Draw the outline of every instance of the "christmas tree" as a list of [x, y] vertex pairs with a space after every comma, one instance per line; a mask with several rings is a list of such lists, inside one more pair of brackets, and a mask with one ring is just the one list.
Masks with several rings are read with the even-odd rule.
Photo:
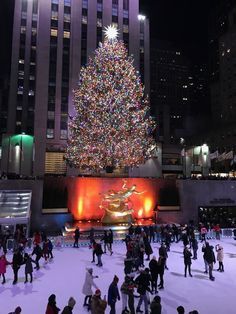
[[69, 127], [70, 136], [65, 157], [69, 164], [80, 169], [88, 169], [98, 171], [107, 167], [118, 168], [126, 166], [137, 166], [144, 163], [151, 155], [155, 142], [152, 135], [155, 125], [149, 114], [148, 100], [143, 98], [144, 90], [138, 74], [133, 65], [133, 58], [129, 57], [124, 42], [116, 40], [117, 30], [108, 26], [105, 40], [95, 52], [94, 57], [89, 59], [87, 66], [81, 69], [78, 89], [74, 93], [74, 102], [76, 113], [75, 117], [70, 120]]

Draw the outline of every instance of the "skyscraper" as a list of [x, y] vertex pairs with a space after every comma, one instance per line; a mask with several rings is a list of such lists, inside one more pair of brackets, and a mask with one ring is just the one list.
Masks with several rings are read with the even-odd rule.
[[63, 159], [63, 155], [67, 139], [67, 124], [69, 117], [74, 115], [73, 104], [73, 91], [77, 86], [80, 68], [85, 64], [96, 48], [103, 39], [103, 28], [108, 25], [113, 24], [119, 29], [119, 37], [124, 40], [130, 54], [134, 55], [134, 63], [142, 78], [148, 94], [149, 88], [149, 20], [139, 14], [139, 0], [30, 0], [20, 0], [15, 2], [10, 86], [7, 130], [8, 134], [23, 133], [32, 134], [35, 138], [35, 147], [33, 175], [43, 175], [47, 173], [66, 173], [66, 167]]

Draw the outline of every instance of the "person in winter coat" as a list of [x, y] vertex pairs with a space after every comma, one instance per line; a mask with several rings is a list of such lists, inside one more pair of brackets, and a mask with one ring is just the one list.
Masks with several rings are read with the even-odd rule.
[[158, 263], [156, 259], [156, 256], [153, 256], [152, 259], [149, 264], [149, 267], [151, 275], [151, 282], [152, 292], [158, 293], [157, 292], [157, 286], [158, 272], [159, 268]]
[[160, 282], [158, 286], [159, 289], [164, 289], [164, 275], [166, 260], [162, 255], [160, 255], [157, 264], [158, 262], [158, 275], [160, 275]]
[[41, 238], [40, 231], [39, 233], [38, 231], [34, 233], [34, 237], [33, 244], [38, 245], [41, 243]]
[[53, 258], [52, 249], [53, 251], [53, 245], [50, 239], [48, 239], [48, 251], [50, 258]]
[[104, 243], [104, 252], [106, 255], [106, 250], [107, 248], [109, 252], [110, 250], [109, 237], [106, 230], [104, 232], [103, 238], [102, 236], [101, 241], [105, 242]]
[[17, 249], [14, 253], [13, 255], [12, 266], [14, 274], [14, 279], [13, 284], [16, 284], [18, 280], [18, 272], [23, 262], [23, 258], [19, 250]]
[[43, 243], [43, 256], [45, 260], [46, 263], [49, 257], [49, 242], [47, 238], [46, 238], [44, 242]]
[[137, 291], [140, 295], [140, 298], [137, 307], [136, 312], [141, 312], [141, 310], [140, 308], [143, 302], [144, 302], [145, 312], [145, 314], [148, 314], [148, 300], [147, 291], [151, 292], [149, 285], [150, 285], [150, 277], [148, 273], [146, 271], [142, 270], [140, 274], [135, 280], [135, 282], [138, 286]]
[[102, 248], [100, 243], [96, 243], [95, 249], [94, 250], [98, 260], [98, 263], [96, 265], [101, 267], [103, 266], [101, 258], [103, 253]]
[[109, 230], [108, 235], [108, 240], [110, 255], [114, 254], [113, 253], [112, 249], [113, 239], [113, 232], [110, 228]]
[[161, 314], [162, 308], [161, 304], [161, 300], [160, 296], [155, 296], [153, 300], [150, 305], [151, 313], [149, 314]]
[[46, 312], [45, 314], [58, 314], [60, 310], [56, 305], [56, 298], [55, 294], [53, 294], [48, 298], [48, 302]]
[[77, 248], [79, 247], [78, 243], [80, 236], [80, 231], [79, 227], [76, 227], [74, 234], [74, 241], [75, 239], [74, 244], [73, 246]]
[[191, 240], [191, 243], [193, 251], [193, 259], [196, 260], [197, 258], [198, 244], [198, 242], [195, 236], [193, 236]]
[[34, 262], [35, 263], [29, 255], [26, 252], [24, 256], [24, 260], [23, 262], [25, 265], [25, 282], [23, 283], [27, 283], [28, 281], [28, 273], [30, 276], [30, 282], [31, 284], [33, 279], [32, 272], [33, 274], [33, 269], [32, 262]]
[[184, 257], [185, 271], [185, 278], [187, 275], [187, 269], [188, 267], [189, 276], [192, 277], [191, 270], [191, 258], [192, 254], [187, 246], [184, 249], [183, 253]]
[[40, 269], [39, 262], [39, 261], [42, 256], [42, 251], [41, 247], [37, 244], [36, 244], [31, 255], [31, 256], [36, 255], [36, 257], [35, 261], [36, 265], [35, 267], [38, 271]]
[[168, 256], [167, 249], [164, 242], [163, 243], [162, 241], [161, 246], [159, 249], [159, 257], [160, 255], [163, 259], [164, 262], [165, 260], [165, 269], [169, 270], [168, 269], [167, 264], [167, 260]]
[[70, 297], [68, 301], [68, 305], [65, 307], [64, 308], [61, 314], [73, 314], [73, 313], [72, 311], [76, 303], [75, 299], [72, 297]]
[[94, 278], [98, 278], [98, 276], [93, 276], [93, 269], [91, 268], [87, 268], [86, 276], [85, 277], [85, 281], [82, 289], [82, 293], [85, 295], [84, 302], [83, 306], [87, 306], [90, 307], [92, 295], [93, 295], [92, 290], [92, 286], [98, 289], [98, 288], [94, 282], [93, 280]]
[[101, 298], [101, 291], [98, 289], [97, 289], [92, 297], [91, 304], [91, 314], [105, 314], [105, 310], [107, 306], [107, 303], [105, 295], [103, 301]]
[[13, 311], [15, 312], [11, 312], [8, 314], [18, 314], [22, 313], [22, 310], [20, 306], [17, 306], [15, 310]]
[[147, 259], [145, 260], [150, 260], [150, 256], [153, 252], [151, 245], [147, 236], [144, 236], [143, 238], [145, 250], [146, 256], [147, 254]]
[[224, 268], [223, 261], [224, 257], [223, 248], [221, 245], [217, 244], [215, 248], [217, 253], [217, 261], [219, 262], [219, 266], [217, 270], [217, 271], [224, 272]]
[[[122, 314], [131, 313], [131, 314], [135, 314], [134, 303], [134, 297], [133, 293], [135, 285], [131, 277], [129, 276], [125, 276], [125, 279], [123, 283], [120, 288], [122, 297]], [[128, 311], [127, 306], [127, 301], [128, 303], [130, 312]]]
[[6, 266], [11, 264], [11, 263], [7, 261], [5, 254], [3, 254], [2, 256], [1, 254], [0, 261], [0, 277], [2, 274], [3, 279], [2, 284], [5, 284], [6, 280], [5, 281]]
[[119, 278], [115, 275], [112, 282], [109, 287], [108, 292], [108, 305], [109, 305], [111, 309], [110, 310], [110, 314], [115, 314], [116, 312], [115, 305], [117, 300], [120, 300], [120, 296], [119, 291], [117, 284], [118, 284]]
[[209, 279], [213, 281], [215, 280], [215, 279], [212, 274], [213, 268], [213, 263], [215, 263], [216, 262], [214, 253], [212, 245], [211, 247], [207, 241], [206, 244], [204, 251], [204, 259], [208, 265], [209, 269]]

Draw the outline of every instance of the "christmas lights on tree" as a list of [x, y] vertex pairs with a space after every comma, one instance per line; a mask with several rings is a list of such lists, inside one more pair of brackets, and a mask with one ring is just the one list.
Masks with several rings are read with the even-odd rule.
[[133, 59], [129, 57], [127, 51], [123, 42], [116, 39], [118, 32], [110, 28], [105, 29], [106, 39], [95, 52], [94, 57], [89, 59], [87, 66], [81, 69], [78, 89], [74, 93], [74, 102], [76, 113], [75, 117], [70, 120], [69, 127], [69, 138], [65, 157], [69, 164], [77, 168], [98, 171], [106, 168], [106, 167], [119, 168], [126, 166], [137, 166], [143, 163], [152, 156], [153, 147], [155, 147], [155, 142], [152, 134], [155, 127], [155, 123], [149, 115], [149, 105], [143, 94], [144, 89], [140, 81], [140, 78], [133, 65]]

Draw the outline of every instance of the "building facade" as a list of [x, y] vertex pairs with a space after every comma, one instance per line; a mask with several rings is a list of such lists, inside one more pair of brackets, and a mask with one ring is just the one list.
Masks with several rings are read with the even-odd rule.
[[63, 159], [68, 133], [68, 118], [74, 115], [73, 100], [73, 91], [77, 86], [81, 66], [86, 65], [88, 59], [103, 39], [103, 28], [111, 24], [116, 25], [119, 30], [119, 37], [124, 40], [130, 55], [134, 55], [134, 66], [139, 70], [148, 94], [149, 88], [149, 20], [139, 14], [139, 0], [133, 0], [31, 0], [20, 0], [15, 2], [12, 50], [11, 72], [7, 129], [7, 134], [19, 134], [24, 133], [35, 136], [34, 149], [34, 158], [33, 175], [39, 176], [48, 173], [58, 173], [65, 174], [67, 170]]

